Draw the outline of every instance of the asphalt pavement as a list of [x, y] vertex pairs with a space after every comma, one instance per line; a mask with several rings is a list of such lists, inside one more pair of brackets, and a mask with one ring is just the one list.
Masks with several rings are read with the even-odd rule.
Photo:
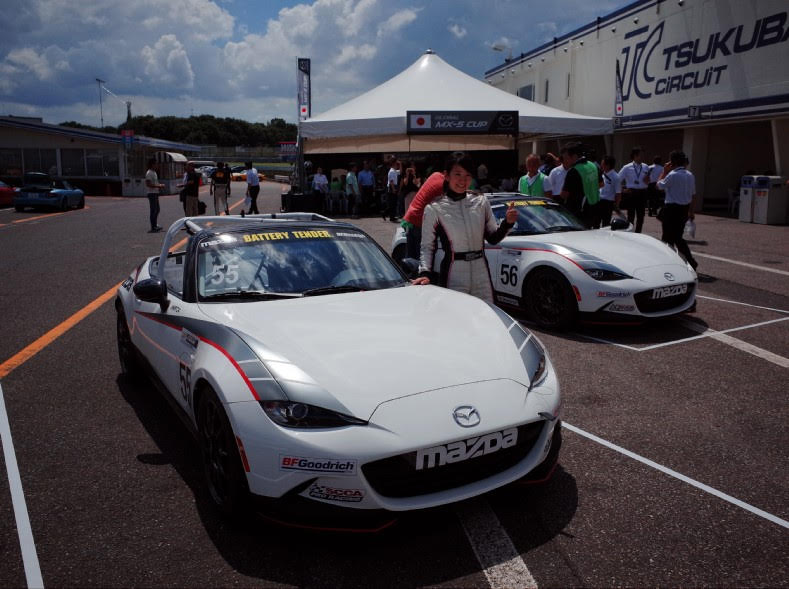
[[[636, 327], [580, 326], [568, 333], [543, 332], [515, 313], [543, 341], [557, 370], [563, 393], [564, 442], [554, 477], [544, 486], [512, 486], [463, 504], [409, 514], [381, 534], [360, 536], [287, 529], [253, 520], [242, 526], [228, 525], [213, 509], [203, 484], [197, 450], [183, 426], [149, 385], [129, 383], [119, 375], [112, 289], [148, 256], [158, 253], [163, 234], [148, 234], [148, 204], [145, 198], [88, 197], [86, 209], [57, 213], [0, 211], [0, 303], [4, 311], [0, 327], [0, 434], [7, 416], [0, 470], [0, 587], [25, 587], [38, 569], [45, 586], [114, 587], [146, 586], [465, 587], [557, 586], [566, 587], [652, 586], [789, 587], [789, 443], [786, 395], [789, 353], [789, 227], [746, 224], [733, 219], [697, 215], [697, 237], [690, 245], [701, 265], [697, 312]], [[388, 251], [397, 224], [372, 216], [352, 221]], [[279, 212], [284, 186], [266, 182], [259, 198], [260, 212]], [[159, 224], [166, 227], [182, 214], [177, 195], [163, 196]], [[243, 184], [234, 182], [230, 205], [235, 214], [242, 206]], [[23, 499], [32, 536], [19, 535], [25, 527], [18, 505]], [[659, 222], [648, 217], [644, 232], [658, 236]], [[386, 378], [408, 378], [403, 367], [393, 366]], [[19, 479], [6, 474], [10, 455], [18, 465]]]

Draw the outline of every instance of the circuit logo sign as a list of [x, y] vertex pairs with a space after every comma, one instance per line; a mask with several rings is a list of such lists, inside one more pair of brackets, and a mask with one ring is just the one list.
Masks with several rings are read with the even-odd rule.
[[725, 74], [729, 68], [727, 58], [789, 40], [789, 14], [785, 11], [773, 15], [713, 32], [705, 36], [674, 43], [664, 42], [669, 32], [665, 20], [654, 26], [645, 26], [627, 33], [625, 38], [631, 40], [629, 45], [622, 48], [621, 57], [617, 61], [617, 92], [625, 103], [633, 96], [643, 99], [720, 85], [728, 81]]

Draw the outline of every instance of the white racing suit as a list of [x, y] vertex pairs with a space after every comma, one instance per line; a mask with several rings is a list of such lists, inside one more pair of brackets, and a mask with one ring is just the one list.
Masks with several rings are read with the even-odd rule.
[[[486, 196], [470, 194], [456, 201], [446, 194], [425, 207], [423, 219], [419, 274], [430, 277], [432, 283], [475, 296], [493, 304], [493, 291], [487, 263], [483, 249], [485, 240], [492, 244], [499, 243], [512, 226], [505, 221], [498, 225]], [[437, 273], [433, 271], [438, 242], [445, 253]]]

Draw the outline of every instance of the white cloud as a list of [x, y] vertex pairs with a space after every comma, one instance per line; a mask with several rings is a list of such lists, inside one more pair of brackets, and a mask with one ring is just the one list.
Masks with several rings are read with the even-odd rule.
[[543, 33], [549, 33], [554, 34], [558, 32], [558, 27], [556, 22], [541, 22], [536, 25], [537, 30]]
[[22, 68], [34, 73], [39, 80], [47, 80], [53, 76], [53, 70], [45, 56], [38, 53], [32, 48], [25, 48], [11, 51], [7, 56], [7, 61]]
[[187, 54], [183, 46], [174, 34], [163, 35], [152, 47], [146, 45], [141, 52], [141, 56], [145, 64], [144, 71], [152, 82], [171, 85], [176, 88], [192, 88], [194, 80], [194, 74]]
[[340, 54], [340, 55], [335, 58], [334, 63], [339, 66], [347, 63], [350, 61], [360, 59], [368, 61], [374, 58], [377, 53], [377, 48], [369, 44], [364, 44], [358, 47], [350, 46], [344, 46]]
[[457, 39], [461, 39], [466, 36], [468, 32], [466, 28], [459, 25], [455, 23], [449, 26], [448, 29]]
[[381, 37], [393, 34], [417, 19], [418, 9], [406, 9], [395, 13], [380, 25], [377, 30], [377, 36]]

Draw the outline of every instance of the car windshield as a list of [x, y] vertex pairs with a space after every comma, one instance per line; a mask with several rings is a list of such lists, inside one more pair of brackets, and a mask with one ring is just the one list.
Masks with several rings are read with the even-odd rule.
[[[538, 199], [530, 199], [526, 200], [515, 200], [514, 205], [518, 210], [519, 215], [515, 225], [508, 235], [529, 235], [568, 231], [579, 231], [585, 229], [584, 225], [573, 215], [561, 205], [550, 200]], [[492, 211], [498, 222], [503, 220], [510, 201], [498, 201], [491, 203]]]
[[407, 284], [396, 265], [363, 233], [348, 227], [302, 226], [297, 228], [258, 229], [239, 232], [230, 232], [204, 239], [198, 246], [198, 294], [201, 300], [226, 300], [230, 298], [241, 300], [258, 300], [388, 288]]

